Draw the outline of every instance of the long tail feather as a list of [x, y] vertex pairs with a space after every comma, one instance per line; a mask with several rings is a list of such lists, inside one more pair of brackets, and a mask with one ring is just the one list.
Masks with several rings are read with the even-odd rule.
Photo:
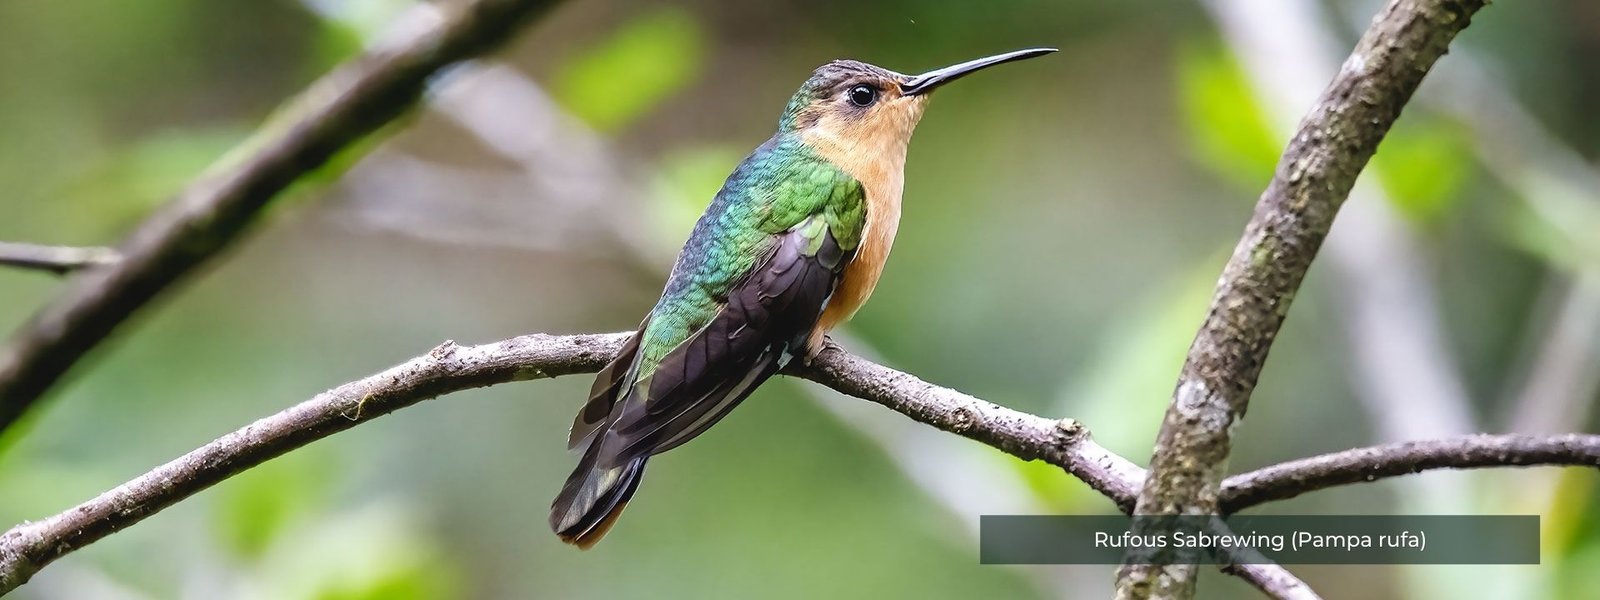
[[587, 549], [599, 541], [611, 528], [636, 490], [642, 475], [647, 457], [635, 458], [618, 467], [602, 467], [597, 464], [602, 444], [593, 443], [585, 452], [577, 467], [569, 477], [552, 505], [549, 521], [553, 531], [565, 542]]

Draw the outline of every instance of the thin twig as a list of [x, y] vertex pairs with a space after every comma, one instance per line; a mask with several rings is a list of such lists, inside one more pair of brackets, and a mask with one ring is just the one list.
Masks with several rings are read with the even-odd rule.
[[1276, 564], [1248, 563], [1224, 565], [1221, 570], [1225, 573], [1242, 579], [1270, 598], [1281, 600], [1317, 600], [1321, 598], [1303, 581], [1294, 576], [1290, 571]]
[[1229, 514], [1267, 502], [1292, 498], [1307, 492], [1342, 485], [1365, 482], [1437, 469], [1465, 469], [1512, 466], [1559, 465], [1600, 467], [1600, 435], [1587, 434], [1536, 435], [1518, 434], [1477, 434], [1440, 440], [1397, 443], [1341, 451], [1282, 463], [1228, 478], [1222, 487], [1222, 512]]
[[[1219, 507], [1219, 491], [1231, 446], [1231, 429], [1245, 412], [1256, 381], [1291, 302], [1336, 214], [1359, 174], [1426, 73], [1486, 0], [1392, 0], [1380, 13], [1293, 137], [1222, 275], [1207, 318], [1192, 345], [1158, 438], [1150, 474], [1139, 494], [1138, 514], [1215, 514]], [[1118, 570], [1118, 598], [1193, 598], [1196, 566], [1161, 564], [1164, 557], [1158, 552], [1154, 564], [1132, 564]]]
[[1070, 419], [1054, 420], [997, 405], [951, 389], [933, 385], [912, 375], [889, 368], [850, 354], [830, 343], [808, 367], [793, 362], [785, 373], [814, 381], [844, 394], [875, 402], [927, 425], [983, 443], [1024, 460], [1041, 460], [1063, 468], [1112, 500], [1125, 512], [1131, 509], [1144, 470], [1093, 441], [1085, 427]]
[[[924, 424], [978, 441], [1024, 460], [1040, 460], [1061, 467], [1113, 501], [1123, 513], [1131, 513], [1139, 484], [1145, 479], [1145, 470], [1094, 442], [1085, 426], [1071, 419], [1054, 420], [1003, 407], [948, 388], [941, 387], [848, 353], [831, 343], [809, 367], [793, 363], [786, 373], [808, 379], [845, 394], [875, 402]], [[1271, 598], [1307, 600], [1317, 597], [1308, 586], [1283, 567], [1268, 563], [1228, 566], [1224, 572], [1240, 577]]]
[[119, 254], [111, 248], [54, 246], [12, 242], [0, 242], [0, 266], [46, 271], [58, 275], [63, 275], [82, 269], [113, 264], [119, 260]]
[[225, 248], [244, 231], [268, 202], [303, 176], [321, 167], [329, 158], [398, 117], [415, 104], [434, 75], [448, 65], [488, 52], [510, 38], [520, 25], [554, 4], [556, 0], [476, 0], [452, 4], [429, 20], [410, 19], [402, 32], [324, 77], [281, 109], [278, 117], [145, 222], [120, 247], [125, 259], [117, 265], [86, 272], [34, 317], [0, 349], [0, 431], [11, 424], [85, 354], [144, 304]]

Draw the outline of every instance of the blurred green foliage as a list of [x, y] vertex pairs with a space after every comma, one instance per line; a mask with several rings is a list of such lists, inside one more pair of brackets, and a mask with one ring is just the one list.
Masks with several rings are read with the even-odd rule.
[[1244, 69], [1219, 41], [1190, 41], [1179, 46], [1175, 62], [1177, 78], [1177, 95], [1194, 156], [1228, 180], [1245, 189], [1263, 187], [1270, 179], [1283, 145], [1283, 136], [1274, 134], [1267, 116], [1259, 105]]
[[285, 530], [283, 541], [261, 560], [262, 576], [255, 582], [258, 587], [243, 595], [264, 600], [280, 598], [309, 598], [320, 600], [423, 600], [456, 595], [461, 583], [455, 566], [441, 552], [430, 537], [418, 529], [415, 516], [397, 507], [380, 505], [342, 511], [309, 526]]
[[640, 116], [689, 84], [702, 71], [706, 50], [704, 36], [696, 20], [681, 10], [660, 9], [635, 17], [606, 38], [566, 62], [553, 80], [553, 91], [566, 109], [601, 131], [614, 132]]
[[164, 131], [136, 141], [96, 161], [85, 161], [80, 171], [66, 174], [58, 191], [60, 201], [49, 204], [50, 208], [63, 213], [53, 218], [83, 224], [95, 237], [108, 239], [145, 216], [172, 196], [245, 137], [244, 131], [228, 130]]
[[681, 238], [681, 233], [690, 230], [705, 209], [708, 199], [715, 195], [728, 175], [744, 156], [744, 152], [727, 145], [694, 146], [677, 149], [662, 157], [657, 166], [657, 175], [652, 190], [657, 201], [648, 205], [656, 216], [652, 220], [661, 236], [668, 239]]
[[329, 494], [335, 470], [325, 462], [327, 453], [308, 450], [291, 454], [236, 476], [218, 492], [214, 529], [229, 548], [243, 558], [258, 558], [267, 551], [278, 536], [316, 509]]
[[[648, 197], [615, 199], [621, 210], [580, 210], [530, 184], [521, 209], [543, 226], [522, 249], [437, 241], [360, 221], [359, 210], [410, 192], [443, 199], [438, 206], [498, 221], [469, 187], [411, 190], [352, 181], [375, 146], [493, 180], [512, 166], [438, 115], [421, 114], [348, 151], [300, 185], [261, 232], [126, 328], [0, 448], [0, 520], [14, 522], [52, 514], [264, 414], [452, 339], [477, 342], [529, 331], [590, 331], [629, 328], [654, 299], [665, 273], [644, 277], [603, 246], [602, 226], [561, 219], [636, 219], [675, 248], [732, 166], [769, 134], [785, 99], [817, 63], [848, 56], [910, 71], [1018, 46], [1059, 45], [1061, 54], [941, 89], [911, 149], [905, 215], [886, 277], [852, 329], [895, 367], [1012, 407], [1084, 422], [1104, 445], [1136, 460], [1145, 457], [1221, 265], [1283, 145], [1241, 65], [1197, 3], [1157, 0], [1116, 3], [910, 1], [781, 3], [593, 1], [568, 3], [498, 58], [548, 87], [562, 107], [605, 138], [610, 152], [645, 184]], [[964, 514], [938, 491], [965, 475], [947, 464], [906, 474], [857, 428], [820, 410], [792, 383], [775, 381], [707, 436], [658, 461], [626, 519], [596, 551], [575, 553], [544, 531], [543, 510], [571, 463], [561, 440], [588, 383], [579, 377], [465, 393], [427, 403], [280, 458], [65, 559], [16, 594], [23, 599], [82, 597], [82, 573], [97, 573], [127, 597], [364, 598], [1102, 597], [1112, 569], [1002, 569], [977, 565]], [[159, 0], [135, 4], [0, 2], [0, 123], [0, 240], [112, 244], [138, 219], [272, 120], [273, 107], [365, 44], [411, 4], [405, 0], [353, 0], [236, 4]], [[1412, 105], [1374, 158], [1371, 177], [1419, 235], [1439, 287], [1440, 315], [1464, 364], [1518, 365], [1528, 350], [1504, 339], [1543, 314], [1536, 283], [1600, 266], [1600, 220], [1591, 191], [1532, 174], [1490, 172], [1474, 152], [1477, 124]], [[1234, 457], [1237, 468], [1372, 442], [1327, 284], [1315, 268], [1269, 363]], [[1600, 98], [1581, 65], [1593, 54], [1580, 0], [1496, 6], [1462, 38], [1463, 55], [1503, 59], [1511, 89], [1578, 152], [1600, 148], [1587, 108]], [[1479, 569], [1459, 577], [1463, 587], [1515, 576], [1531, 597], [1592, 597], [1600, 584], [1589, 565], [1600, 555], [1593, 471], [1563, 471], [1551, 496], [1518, 497], [1523, 488], [1482, 489], [1477, 507], [1545, 513], [1548, 566]], [[949, 438], [1009, 489], [965, 489], [976, 498], [1019, 491], [1044, 510], [1110, 512], [1112, 505], [1057, 469]], [[1395, 597], [1407, 590], [1402, 569], [1305, 568], [1310, 583], [1336, 597]], [[1393, 512], [1397, 487], [1384, 484], [1308, 495], [1273, 510], [1316, 512]], [[51, 277], [0, 271], [0, 328], [18, 325], [60, 285]], [[1478, 410], [1498, 415], [1517, 382], [1509, 369], [1467, 369]], [[1204, 589], [1229, 598], [1241, 584], [1209, 574]]]
[[1467, 134], [1452, 121], [1424, 114], [1398, 122], [1385, 138], [1372, 164], [1376, 177], [1392, 202], [1402, 215], [1419, 224], [1437, 223], [1449, 215], [1461, 196], [1460, 191], [1473, 175], [1473, 158], [1467, 147]]

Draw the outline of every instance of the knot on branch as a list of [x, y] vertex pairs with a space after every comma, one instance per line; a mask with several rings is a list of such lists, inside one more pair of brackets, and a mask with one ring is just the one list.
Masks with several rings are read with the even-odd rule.
[[434, 348], [429, 352], [429, 356], [436, 360], [445, 360], [453, 356], [460, 347], [454, 340], [447, 340]]
[[1089, 430], [1080, 422], [1074, 419], [1068, 418], [1063, 418], [1055, 422], [1055, 427], [1058, 434], [1063, 445], [1071, 445], [1079, 443], [1089, 438], [1090, 434]]
[[950, 417], [949, 428], [951, 432], [959, 434], [964, 434], [970, 431], [981, 417], [970, 407], [962, 406], [955, 409]]

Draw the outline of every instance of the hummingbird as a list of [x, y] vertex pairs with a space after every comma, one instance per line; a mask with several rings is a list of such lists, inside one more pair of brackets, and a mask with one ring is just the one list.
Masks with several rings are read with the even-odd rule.
[[614, 360], [598, 373], [587, 401], [574, 420], [568, 441], [569, 450], [581, 452], [581, 459], [553, 503], [548, 523], [562, 540], [587, 550], [607, 533], [637, 489], [648, 458], [684, 444], [711, 427], [792, 359], [808, 360], [822, 348], [825, 334], [852, 316], [873, 293], [898, 229], [907, 146], [934, 89], [980, 69], [1048, 54], [1056, 49], [1036, 48], [994, 55], [910, 76], [854, 60], [836, 60], [818, 67], [786, 104], [775, 134], [736, 166], [697, 223], [677, 257], [662, 295]]

